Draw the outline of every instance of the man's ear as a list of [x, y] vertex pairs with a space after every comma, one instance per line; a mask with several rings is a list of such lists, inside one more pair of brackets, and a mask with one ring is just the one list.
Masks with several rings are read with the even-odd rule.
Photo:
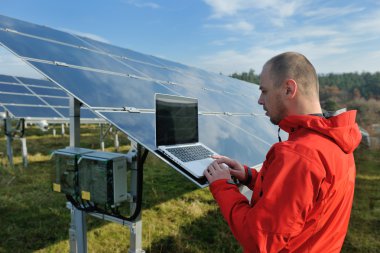
[[287, 97], [291, 99], [294, 98], [297, 92], [298, 86], [295, 80], [291, 79], [288, 79], [285, 84], [285, 92]]

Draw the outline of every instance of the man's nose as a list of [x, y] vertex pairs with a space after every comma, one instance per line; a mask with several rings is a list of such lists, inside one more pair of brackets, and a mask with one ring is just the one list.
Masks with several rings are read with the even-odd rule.
[[261, 94], [258, 100], [258, 104], [263, 105], [264, 104]]

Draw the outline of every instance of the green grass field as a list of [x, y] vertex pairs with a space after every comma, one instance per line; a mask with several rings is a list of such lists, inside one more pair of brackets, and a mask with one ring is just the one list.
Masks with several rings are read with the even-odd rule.
[[[38, 129], [28, 128], [26, 132], [29, 157], [29, 168], [23, 168], [19, 141], [14, 141], [15, 169], [10, 168], [7, 162], [4, 137], [0, 140], [1, 163], [0, 168], [0, 252], [69, 252], [68, 233], [70, 215], [64, 195], [51, 191], [50, 172], [52, 166], [49, 161], [51, 152], [69, 145], [69, 136], [53, 136], [48, 133], [41, 133]], [[242, 252], [223, 219], [208, 189], [200, 189], [181, 175], [151, 155], [148, 156], [144, 171], [143, 214], [143, 246], [147, 253], [187, 252], [191, 253], [206, 252]], [[356, 152], [357, 162], [357, 179], [355, 197], [349, 230], [342, 252], [380, 252], [380, 152], [361, 149]], [[127, 252], [129, 245], [129, 229], [118, 224], [107, 222], [87, 216], [87, 234], [88, 252]], [[91, 125], [81, 129], [81, 147], [99, 149], [99, 126]], [[120, 136], [121, 151], [125, 153], [128, 149], [128, 142], [125, 136]], [[114, 151], [112, 137], [107, 137], [106, 146], [108, 151]]]

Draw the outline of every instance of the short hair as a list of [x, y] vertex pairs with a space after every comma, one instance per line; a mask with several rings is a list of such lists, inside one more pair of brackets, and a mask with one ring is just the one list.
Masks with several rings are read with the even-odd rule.
[[318, 77], [315, 70], [314, 66], [310, 62], [305, 56], [299, 53], [293, 52], [286, 52], [273, 57], [264, 65], [269, 67], [269, 72], [272, 80], [276, 86], [280, 86], [284, 80], [289, 79], [293, 79], [297, 82], [299, 91], [303, 94], [308, 96], [311, 95], [317, 95], [319, 98], [319, 88]]

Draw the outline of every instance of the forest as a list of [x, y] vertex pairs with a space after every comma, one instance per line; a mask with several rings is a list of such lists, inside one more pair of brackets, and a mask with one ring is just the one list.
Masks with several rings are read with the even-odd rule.
[[[320, 95], [321, 105], [324, 111], [334, 111], [343, 108], [347, 108], [347, 110], [354, 109], [358, 111], [357, 121], [364, 128], [371, 133], [374, 133], [373, 124], [380, 124], [380, 72], [371, 73], [367, 72], [355, 73], [346, 73], [338, 74], [334, 73], [324, 74], [319, 74]], [[259, 83], [259, 75], [254, 72], [251, 68], [248, 72], [236, 73], [232, 74], [231, 77], [257, 84]]]

